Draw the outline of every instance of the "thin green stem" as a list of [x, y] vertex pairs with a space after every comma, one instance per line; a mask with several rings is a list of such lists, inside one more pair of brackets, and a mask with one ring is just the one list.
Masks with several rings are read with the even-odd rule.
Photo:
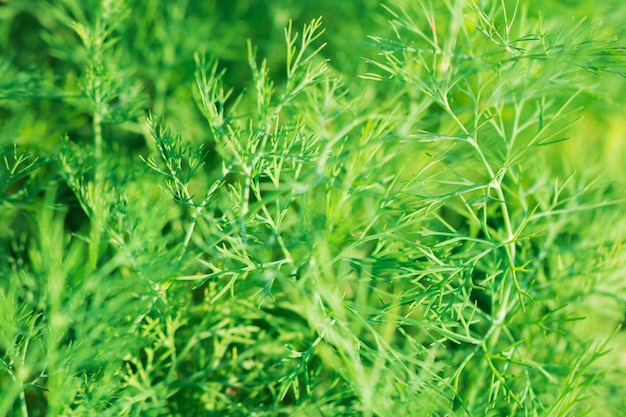
[[93, 206], [91, 211], [93, 216], [91, 223], [89, 253], [89, 264], [92, 270], [96, 270], [99, 256], [100, 241], [102, 233], [103, 222], [102, 213], [100, 209], [99, 204], [104, 193], [104, 169], [102, 165], [103, 145], [102, 125], [103, 119], [102, 113], [100, 107], [102, 106], [98, 104], [98, 109], [94, 112], [93, 121], [94, 145], [95, 169], [95, 173], [92, 191], [94, 195], [91, 196]]

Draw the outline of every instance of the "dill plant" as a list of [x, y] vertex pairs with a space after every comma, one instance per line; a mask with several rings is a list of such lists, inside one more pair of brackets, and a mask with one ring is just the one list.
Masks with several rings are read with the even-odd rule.
[[[2, 117], [0, 309], [0, 415], [23, 416], [51, 415], [432, 416], [535, 416], [614, 415], [625, 406], [617, 393], [624, 376], [622, 333], [618, 329], [624, 305], [623, 182], [603, 182], [600, 161], [566, 157], [569, 143], [580, 141], [581, 119], [615, 100], [611, 90], [626, 73], [624, 50], [606, 26], [552, 16], [548, 1], [545, 15], [527, 2], [396, 2], [381, 10], [345, 4], [323, 20], [306, 16], [317, 10], [286, 1], [262, 11], [254, 27], [255, 2], [224, 6], [198, 2], [140, 2], [63, 0], [59, 2], [11, 2], [0, 6], [2, 26], [35, 20], [41, 38], [16, 38], [20, 46], [41, 45], [45, 71], [32, 71], [33, 54], [18, 51], [0, 67], [6, 76], [0, 90]], [[373, 17], [349, 32], [359, 44], [357, 55], [345, 50], [341, 13]], [[268, 21], [273, 30], [266, 43], [256, 38]], [[247, 30], [253, 39], [241, 43], [237, 33]], [[297, 26], [285, 13], [304, 21]]]

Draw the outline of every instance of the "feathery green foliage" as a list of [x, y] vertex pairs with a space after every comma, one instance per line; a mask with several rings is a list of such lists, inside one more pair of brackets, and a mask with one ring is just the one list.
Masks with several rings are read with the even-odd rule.
[[626, 201], [621, 93], [625, 91], [624, 13], [618, 1], [577, 3], [481, 0], [362, 2], [243, 2], [80, 0], [43, 1], [11, 0], [0, 3], [0, 185], [0, 416], [398, 416], [614, 416], [626, 407], [620, 391], [626, 377], [625, 336], [620, 329], [626, 300], [623, 205]]

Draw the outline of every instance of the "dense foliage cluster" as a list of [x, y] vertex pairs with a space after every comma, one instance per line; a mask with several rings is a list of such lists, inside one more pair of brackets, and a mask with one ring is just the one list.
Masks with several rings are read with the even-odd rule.
[[620, 2], [477, 0], [308, 1], [0, 0], [0, 416], [583, 416], [614, 416], [623, 413], [626, 370], [626, 335], [620, 329], [626, 302], [624, 123], [626, 52], [623, 42], [626, 12]]

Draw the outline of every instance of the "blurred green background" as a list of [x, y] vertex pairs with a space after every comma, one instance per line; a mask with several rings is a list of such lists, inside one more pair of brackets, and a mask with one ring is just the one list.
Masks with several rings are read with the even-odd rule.
[[[195, 66], [193, 54], [199, 52], [218, 59], [227, 72], [224, 80], [238, 92], [251, 81], [246, 43], [249, 38], [258, 50], [257, 57], [267, 59], [274, 79], [279, 83], [284, 74], [284, 28], [292, 18], [296, 29], [317, 16], [323, 16], [327, 46], [322, 52], [335, 70], [349, 79], [353, 89], [360, 82], [356, 76], [367, 72], [366, 59], [375, 57], [378, 52], [368, 39], [368, 35], [393, 38], [384, 4], [394, 9], [412, 6], [409, 0], [398, 0], [385, 3], [376, 0], [346, 1], [319, 0], [315, 1], [217, 1], [183, 0], [172, 2], [153, 0], [131, 0], [124, 2], [126, 11], [111, 35], [118, 40], [107, 60], [112, 72], [137, 89], [126, 99], [131, 103], [129, 120], [116, 120], [108, 126], [110, 140], [123, 149], [138, 151], [145, 146], [144, 117], [148, 109], [158, 117], [166, 116], [169, 122], [191, 140], [202, 141], [206, 139], [200, 116], [192, 96]], [[71, 26], [72, 20], [89, 22], [98, 6], [98, 1], [54, 0], [6, 0], [0, 3], [0, 146], [15, 143], [39, 149], [57, 148], [61, 136], [67, 133], [72, 141], [90, 140], [90, 113], [80, 98], [80, 77], [84, 71], [85, 57], [77, 53], [80, 40]], [[555, 155], [555, 165], [596, 167], [606, 171], [613, 178], [621, 178], [624, 173], [622, 161], [626, 155], [623, 144], [624, 112], [621, 98], [626, 90], [624, 79], [604, 76], [598, 92], [606, 91], [606, 96], [589, 102], [585, 119], [575, 128], [575, 136], [582, 138], [561, 146]], [[529, 13], [560, 17], [565, 21], [583, 18], [610, 37], [624, 38], [626, 34], [626, 12], [621, 1], [615, 0], [600, 3], [592, 1], [556, 1], [529, 2]], [[515, 1], [506, 1], [510, 8]]]

